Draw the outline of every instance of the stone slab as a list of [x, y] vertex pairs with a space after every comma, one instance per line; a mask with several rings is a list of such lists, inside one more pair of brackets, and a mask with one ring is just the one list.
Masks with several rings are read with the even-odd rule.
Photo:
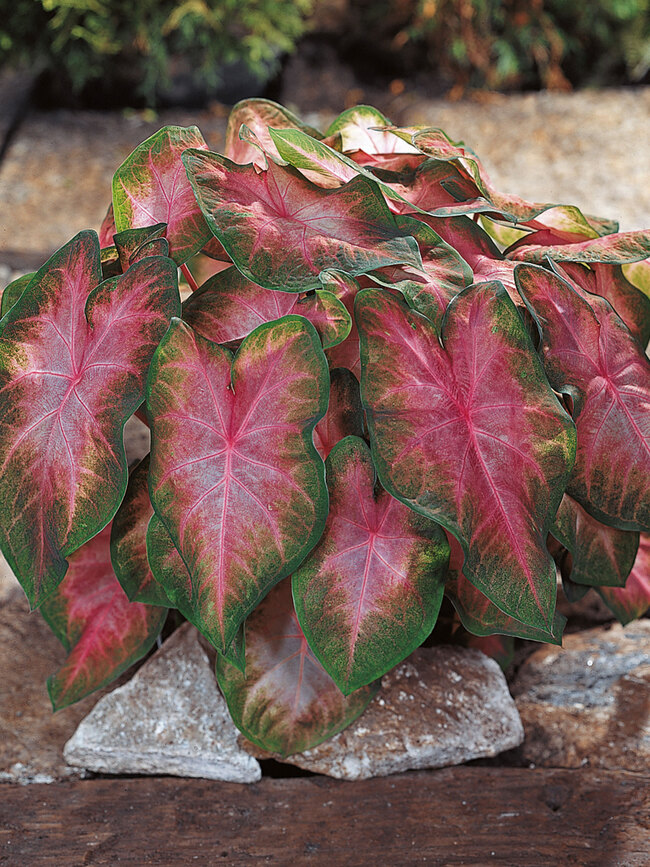
[[616, 623], [608, 629], [603, 627], [565, 636], [563, 648], [545, 645], [528, 658], [519, 671], [512, 687], [527, 737], [517, 753], [521, 760], [539, 766], [572, 768], [588, 765], [595, 767], [645, 772], [650, 766], [650, 620], [643, 619], [623, 627]]
[[167, 774], [243, 783], [257, 782], [261, 777], [261, 770], [256, 760], [238, 747], [238, 734], [217, 686], [216, 679], [206, 653], [199, 644], [197, 630], [189, 624], [185, 624], [164, 643], [162, 648], [143, 665], [128, 683], [103, 697], [83, 721], [65, 746], [64, 755], [69, 764], [89, 770], [114, 774]]
[[[518, 746], [523, 738], [522, 725], [502, 672], [497, 663], [476, 650], [449, 646], [418, 649], [402, 663], [382, 677], [382, 689], [357, 721], [330, 740], [310, 750], [284, 758], [274, 757], [307, 770], [345, 780], [359, 780], [389, 775], [412, 769], [433, 768], [456, 764], [483, 757], [490, 757]], [[271, 756], [244, 740], [244, 745], [260, 757]]]

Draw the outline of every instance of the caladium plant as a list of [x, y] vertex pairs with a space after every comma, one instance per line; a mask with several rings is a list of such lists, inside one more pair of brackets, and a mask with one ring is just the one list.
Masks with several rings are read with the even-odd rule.
[[[149, 651], [171, 608], [196, 625], [217, 652], [217, 676], [236, 723], [251, 741], [283, 754], [312, 747], [354, 720], [375, 694], [380, 677], [434, 633], [444, 595], [454, 604], [459, 635], [505, 662], [514, 637], [560, 643], [565, 620], [555, 611], [558, 573], [573, 600], [593, 586], [622, 622], [643, 614], [650, 604], [650, 366], [644, 350], [650, 334], [650, 232], [619, 233], [615, 224], [568, 205], [529, 202], [495, 190], [477, 156], [436, 129], [398, 128], [370, 106], [345, 110], [326, 131], [316, 131], [273, 102], [251, 99], [232, 109], [224, 154], [212, 152], [197, 128], [166, 127], [138, 147], [115, 173], [112, 203], [100, 231], [78, 234], [35, 273], [19, 278], [4, 291], [0, 327], [0, 546], [29, 598], [69, 651], [69, 659], [49, 683], [55, 708], [104, 685]], [[127, 473], [122, 428], [136, 410], [151, 428], [151, 453]]]

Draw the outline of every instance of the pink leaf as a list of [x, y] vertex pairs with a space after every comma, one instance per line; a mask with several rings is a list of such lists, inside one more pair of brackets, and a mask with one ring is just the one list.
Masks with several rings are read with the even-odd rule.
[[71, 556], [68, 572], [58, 588], [41, 607], [41, 613], [69, 652], [63, 667], [48, 680], [48, 688], [53, 707], [57, 710], [73, 703], [112, 681], [150, 650], [165, 621], [167, 609], [129, 601], [113, 572], [110, 556], [110, 525]]
[[367, 686], [346, 697], [339, 690], [312, 653], [298, 623], [292, 604], [290, 581], [285, 580], [273, 589], [247, 621], [245, 631], [246, 636], [245, 675], [229, 664], [220, 655], [217, 660], [217, 677], [234, 721], [247, 738], [267, 750], [279, 753], [284, 756], [311, 748], [342, 730], [361, 714], [376, 692], [378, 685]]
[[229, 646], [243, 620], [274, 584], [294, 569], [321, 536], [328, 508], [323, 464], [312, 442], [313, 427], [326, 411], [329, 385], [328, 370], [315, 329], [302, 317], [290, 316], [260, 327], [245, 339], [233, 362], [230, 352], [194, 333], [186, 324], [174, 319], [155, 356], [149, 381], [148, 410], [152, 426], [150, 489], [152, 501], [190, 573], [192, 584], [191, 604], [215, 636], [222, 651]]
[[639, 534], [617, 529], [603, 524], [592, 517], [573, 499], [565, 493], [550, 532], [571, 553], [571, 567], [567, 574], [572, 582], [592, 586], [609, 586], [622, 587], [633, 566], [639, 545]]
[[623, 588], [599, 587], [598, 592], [605, 602], [621, 623], [625, 625], [635, 619], [642, 617], [650, 608], [650, 535], [641, 533], [638, 551], [631, 571]]
[[341, 367], [349, 369], [358, 379], [360, 375], [359, 336], [353, 316], [355, 297], [360, 288], [360, 283], [344, 272], [330, 269], [321, 273], [320, 279], [324, 289], [332, 292], [340, 300], [351, 315], [351, 330], [346, 339], [336, 346], [327, 350], [326, 354], [329, 365], [332, 369]]
[[240, 166], [217, 154], [189, 149], [183, 158], [198, 201], [212, 231], [219, 239], [239, 269], [253, 281], [269, 289], [297, 292], [317, 288], [319, 271], [333, 267], [340, 268], [353, 275], [362, 274], [384, 265], [399, 263], [420, 265], [420, 258], [416, 242], [398, 229], [379, 190], [360, 176], [339, 189], [325, 190], [315, 186], [290, 167], [284, 168], [270, 161], [268, 171], [258, 172], [251, 166]]
[[330, 374], [330, 392], [328, 409], [324, 417], [317, 424], [314, 431], [314, 444], [324, 461], [332, 449], [340, 440], [349, 435], [363, 437], [363, 414], [358, 381], [349, 369], [342, 368], [334, 368]]
[[257, 98], [240, 101], [234, 106], [229, 115], [224, 154], [237, 164], [260, 163], [260, 154], [258, 149], [247, 140], [241, 140], [240, 135], [241, 126], [245, 125], [254, 135], [262, 148], [273, 159], [280, 159], [269, 131], [269, 127], [276, 129], [298, 129], [316, 139], [322, 139], [322, 134], [315, 129], [305, 124], [294, 114], [282, 106], [269, 100]]
[[116, 232], [122, 232], [129, 229], [148, 227], [163, 223], [167, 226], [166, 235], [170, 248], [170, 254], [178, 265], [184, 263], [203, 247], [210, 237], [210, 232], [197, 204], [181, 160], [182, 152], [188, 148], [208, 149], [198, 127], [185, 128], [167, 125], [137, 147], [118, 169], [113, 178], [113, 202]]
[[124, 423], [142, 401], [146, 375], [151, 357], [172, 316], [180, 309], [174, 262], [163, 257], [148, 258], [134, 265], [125, 275], [98, 284], [101, 278], [98, 237], [94, 232], [82, 232], [59, 251], [41, 269], [3, 321], [0, 336], [0, 491], [7, 517], [0, 531], [1, 547], [34, 607], [39, 605], [59, 584], [67, 568], [65, 558], [102, 529], [115, 513], [126, 489], [127, 469], [122, 437]]
[[404, 307], [396, 298], [370, 289], [358, 294], [354, 312], [361, 337], [362, 393], [378, 475], [387, 490], [412, 508], [444, 525], [459, 541], [465, 554], [464, 572], [467, 578], [505, 612], [529, 625], [550, 631], [555, 601], [555, 567], [544, 542], [565, 487], [574, 458], [575, 428], [550, 388], [517, 311], [500, 284], [478, 284], [460, 292], [450, 303], [442, 329], [442, 347], [435, 328], [424, 318]]
[[[154, 512], [148, 492], [148, 478], [149, 458], [148, 456], [131, 471], [125, 497], [112, 523], [111, 544], [111, 559], [116, 576], [130, 601], [144, 602], [148, 604], [170, 606], [170, 601], [161, 584], [154, 578], [147, 557], [147, 529]], [[184, 565], [177, 554], [177, 565]]]
[[572, 262], [618, 264], [633, 263], [647, 258], [650, 254], [650, 231], [632, 231], [630, 232], [611, 234], [577, 243], [553, 245], [527, 245], [519, 246], [508, 254], [509, 258], [519, 261], [543, 264], [549, 258], [557, 262]]
[[567, 490], [594, 518], [620, 529], [644, 531], [650, 527], [650, 366], [639, 345], [613, 309], [603, 301], [596, 314], [584, 297], [559, 276], [540, 267], [522, 264], [515, 271], [515, 278], [519, 289], [541, 327], [544, 365], [551, 384], [556, 391], [571, 395], [578, 438], [576, 462]]
[[448, 548], [443, 532], [437, 524], [417, 514], [378, 486], [369, 449], [361, 439], [347, 436], [330, 453], [326, 467], [330, 497], [330, 510], [322, 539], [292, 577], [293, 592], [298, 619], [311, 648], [339, 688], [346, 694], [379, 678], [421, 644], [434, 627], [442, 600]]
[[566, 618], [555, 612], [550, 629], [530, 626], [503, 612], [466, 578], [462, 571], [464, 555], [460, 544], [449, 532], [445, 530], [451, 553], [445, 592], [452, 602], [465, 629], [473, 635], [483, 637], [498, 635], [505, 635], [560, 645]]
[[301, 315], [310, 320], [321, 337], [324, 348], [336, 345], [345, 339], [349, 333], [352, 325], [351, 317], [345, 306], [331, 292], [319, 290], [304, 297], [297, 294], [266, 289], [252, 282], [233, 267], [220, 272], [211, 278], [185, 302], [183, 309], [183, 319], [203, 336], [215, 342], [236, 345], [259, 325], [289, 314]]

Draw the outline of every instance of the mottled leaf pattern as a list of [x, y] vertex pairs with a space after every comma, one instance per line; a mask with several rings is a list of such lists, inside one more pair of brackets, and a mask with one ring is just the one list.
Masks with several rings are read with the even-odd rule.
[[208, 148], [197, 127], [184, 128], [175, 126], [166, 126], [137, 147], [118, 169], [113, 179], [113, 206], [116, 231], [153, 226], [163, 223], [167, 225], [166, 236], [172, 257], [177, 264], [184, 263], [203, 247], [210, 237], [210, 232], [195, 199], [181, 160], [182, 152], [188, 148]]
[[3, 317], [19, 299], [35, 275], [35, 272], [31, 272], [17, 278], [8, 284], [2, 292], [0, 311], [0, 317]]
[[351, 316], [344, 304], [330, 291], [317, 290], [305, 296], [266, 289], [252, 282], [235, 268], [228, 268], [212, 277], [183, 304], [183, 319], [203, 336], [218, 343], [237, 344], [256, 327], [289, 314], [301, 315], [310, 320], [320, 335], [325, 349], [343, 341], [349, 334], [352, 324]]
[[252, 166], [240, 166], [217, 154], [188, 149], [183, 157], [197, 199], [212, 231], [219, 239], [239, 269], [253, 281], [269, 289], [298, 292], [317, 288], [319, 271], [334, 267], [356, 275], [393, 263], [421, 264], [415, 240], [404, 236], [395, 223], [380, 192], [360, 176], [339, 189], [325, 191], [310, 183], [291, 167], [281, 167], [270, 161], [267, 171], [258, 173]]
[[235, 723], [248, 739], [265, 749], [285, 756], [311, 748], [342, 730], [361, 714], [376, 692], [378, 685], [367, 686], [346, 697], [340, 691], [312, 653], [299, 625], [293, 608], [290, 581], [285, 580], [273, 589], [248, 619], [245, 630], [246, 644], [245, 676], [220, 656], [217, 660], [217, 678]]
[[278, 159], [279, 155], [271, 138], [270, 127], [276, 130], [295, 128], [316, 139], [322, 139], [322, 134], [315, 129], [305, 124], [295, 115], [287, 109], [273, 101], [259, 98], [244, 99], [236, 104], [229, 115], [224, 154], [235, 163], [244, 164], [259, 161], [259, 150], [247, 140], [240, 137], [241, 126], [245, 125], [255, 136], [259, 144], [269, 155], [272, 159]]
[[258, 328], [244, 341], [233, 362], [230, 352], [194, 333], [186, 324], [174, 319], [152, 362], [148, 393], [148, 408], [152, 429], [150, 488], [152, 501], [191, 574], [192, 604], [222, 650], [229, 646], [243, 620], [274, 584], [294, 569], [320, 537], [328, 508], [323, 464], [312, 442], [313, 428], [327, 408], [329, 377], [319, 339], [313, 327], [302, 317], [290, 316]]
[[323, 537], [292, 578], [293, 592], [298, 619], [311, 648], [340, 689], [346, 694], [379, 678], [422, 643], [434, 626], [443, 596], [443, 576], [447, 566], [448, 548], [442, 529], [435, 523], [409, 509], [376, 484], [376, 476], [369, 449], [360, 438], [347, 437], [334, 447], [327, 460], [326, 469], [330, 499], [330, 509]]
[[594, 239], [570, 244], [550, 245], [526, 245], [518, 246], [508, 256], [515, 260], [543, 264], [548, 257], [558, 262], [571, 262], [617, 264], [633, 263], [647, 258], [650, 254], [650, 234], [646, 231], [634, 231], [608, 235]]
[[575, 466], [567, 490], [594, 518], [621, 529], [644, 531], [650, 527], [650, 364], [625, 325], [609, 305], [599, 305], [598, 317], [585, 299], [558, 275], [536, 266], [522, 264], [514, 271], [517, 285], [542, 329], [542, 350], [545, 368], [551, 384], [555, 390], [572, 396], [578, 437], [578, 448]]
[[163, 258], [148, 258], [130, 268], [126, 274], [97, 285], [101, 278], [98, 237], [94, 232], [82, 232], [59, 251], [44, 265], [2, 322], [0, 333], [0, 498], [10, 518], [0, 527], [0, 545], [33, 606], [38, 606], [62, 579], [67, 567], [65, 558], [102, 529], [115, 513], [126, 489], [127, 469], [122, 437], [123, 425], [142, 400], [149, 361], [170, 320], [180, 309], [174, 262]]
[[373, 290], [364, 290], [356, 297], [355, 316], [361, 337], [362, 396], [368, 419], [373, 455], [381, 482], [391, 493], [416, 510], [442, 524], [459, 540], [465, 555], [464, 573], [469, 580], [505, 612], [529, 625], [550, 630], [555, 602], [555, 568], [544, 541], [565, 487], [574, 458], [575, 428], [551, 390], [515, 307], [500, 284], [480, 284], [461, 291], [450, 304], [442, 330], [443, 348], [433, 325], [394, 298]]
[[550, 630], [525, 624], [503, 612], [465, 577], [462, 570], [464, 557], [462, 549], [455, 537], [446, 531], [451, 553], [445, 591], [452, 602], [465, 629], [475, 636], [484, 637], [495, 635], [505, 635], [556, 644], [560, 644], [566, 620], [561, 614], [555, 612]]
[[131, 470], [125, 497], [112, 523], [111, 544], [111, 557], [114, 571], [129, 600], [155, 605], [170, 606], [170, 601], [161, 584], [154, 578], [147, 557], [147, 529], [154, 512], [148, 492], [148, 480], [149, 458], [148, 456]]
[[59, 586], [41, 607], [41, 613], [69, 652], [63, 667], [48, 679], [48, 689], [54, 710], [68, 706], [112, 681], [150, 650], [165, 621], [168, 609], [129, 601], [113, 572], [110, 556], [110, 525], [71, 556], [68, 572]]

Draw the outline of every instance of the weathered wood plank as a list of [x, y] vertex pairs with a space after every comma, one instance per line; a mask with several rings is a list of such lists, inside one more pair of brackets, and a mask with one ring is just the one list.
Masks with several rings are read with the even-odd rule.
[[571, 864], [628, 867], [647, 865], [650, 857], [650, 776], [622, 772], [473, 767], [414, 773], [356, 783], [341, 782], [322, 777], [264, 780], [251, 786], [166, 778], [95, 780], [0, 788], [0, 863], [11, 865], [81, 864], [234, 865], [260, 863], [350, 865], [514, 865], [528, 867]]

